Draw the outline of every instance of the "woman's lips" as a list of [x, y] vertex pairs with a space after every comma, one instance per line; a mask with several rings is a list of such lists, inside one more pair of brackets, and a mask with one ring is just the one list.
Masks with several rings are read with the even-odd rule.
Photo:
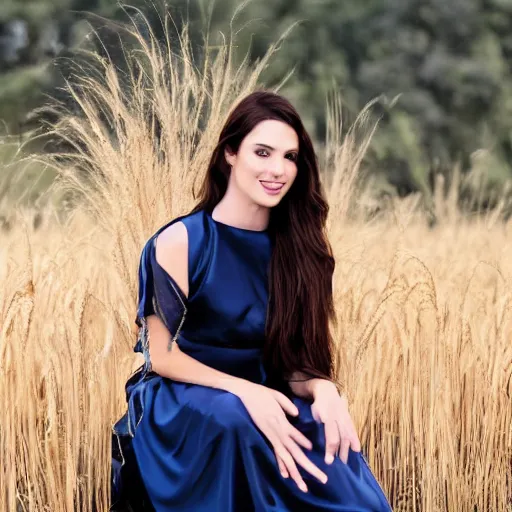
[[260, 181], [261, 184], [266, 193], [270, 195], [275, 195], [279, 194], [284, 185], [283, 183], [279, 183], [267, 182]]

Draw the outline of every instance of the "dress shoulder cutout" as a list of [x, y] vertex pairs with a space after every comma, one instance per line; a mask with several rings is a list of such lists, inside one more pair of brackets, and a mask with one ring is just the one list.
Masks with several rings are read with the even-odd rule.
[[187, 230], [188, 240], [188, 278], [189, 284], [188, 299], [191, 300], [201, 285], [203, 279], [207, 272], [211, 249], [211, 231], [207, 213], [202, 210], [184, 215], [175, 218], [160, 228], [149, 240], [154, 243], [158, 235], [170, 226], [178, 222], [182, 222], [185, 226]]

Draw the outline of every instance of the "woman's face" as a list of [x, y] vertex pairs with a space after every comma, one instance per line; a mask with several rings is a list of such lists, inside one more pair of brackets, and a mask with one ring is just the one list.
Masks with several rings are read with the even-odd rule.
[[290, 189], [297, 174], [297, 159], [299, 148], [298, 136], [293, 128], [284, 122], [273, 120], [265, 120], [256, 125], [254, 129], [243, 139], [236, 154], [225, 153], [226, 160], [232, 167], [228, 185], [235, 188], [241, 192], [257, 205], [271, 208], [277, 205]]

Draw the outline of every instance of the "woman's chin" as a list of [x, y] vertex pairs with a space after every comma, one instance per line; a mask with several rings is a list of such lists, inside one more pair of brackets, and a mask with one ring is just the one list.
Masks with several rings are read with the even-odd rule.
[[270, 208], [274, 207], [280, 203], [284, 196], [282, 193], [278, 193], [280, 194], [272, 195], [259, 195], [259, 193], [257, 198], [254, 198], [256, 203], [261, 206], [265, 207]]
[[268, 198], [255, 201], [259, 206], [268, 208], [272, 208], [278, 205], [281, 200], [281, 196], [277, 198], [269, 199]]

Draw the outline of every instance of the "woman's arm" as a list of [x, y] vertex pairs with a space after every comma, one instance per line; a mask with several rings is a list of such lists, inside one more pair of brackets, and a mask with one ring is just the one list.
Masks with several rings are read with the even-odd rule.
[[212, 368], [198, 361], [180, 350], [176, 341], [172, 346], [172, 350], [168, 350], [168, 343], [172, 336], [161, 320], [156, 315], [150, 315], [147, 319], [149, 338], [149, 345], [152, 370], [162, 376], [177, 381], [201, 385], [220, 389], [237, 394], [248, 381], [244, 379], [238, 378]]
[[[232, 376], [214, 369], [181, 352], [177, 343], [169, 345], [172, 335], [161, 320], [155, 315], [151, 315], [146, 318], [149, 336], [149, 347], [152, 370], [162, 376], [177, 381], [192, 383], [234, 392], [250, 381]], [[177, 222], [166, 229], [158, 236], [156, 248], [156, 258], [159, 264], [176, 282], [187, 297], [189, 292], [188, 273], [188, 236], [186, 226], [181, 222]]]
[[289, 381], [289, 385], [292, 393], [300, 397], [308, 399], [314, 399], [315, 393], [316, 388], [317, 390], [318, 385], [323, 379], [318, 378], [314, 378], [296, 370], [292, 375]]
[[173, 343], [172, 350], [168, 350], [168, 343], [172, 336], [158, 316], [152, 315], [147, 318], [149, 337], [149, 345], [152, 370], [162, 376], [177, 381], [197, 384], [233, 392], [249, 381], [235, 377], [212, 368], [200, 362], [181, 351], [177, 343]]

